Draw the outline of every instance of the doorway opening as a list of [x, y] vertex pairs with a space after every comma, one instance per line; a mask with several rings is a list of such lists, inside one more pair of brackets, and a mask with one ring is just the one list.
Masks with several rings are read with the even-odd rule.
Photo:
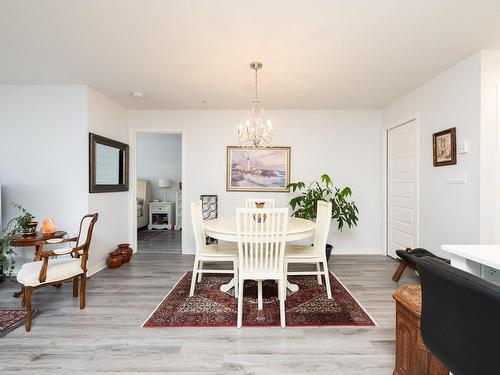
[[135, 158], [136, 166], [136, 174], [137, 251], [143, 253], [182, 253], [182, 134], [138, 132], [136, 136]]

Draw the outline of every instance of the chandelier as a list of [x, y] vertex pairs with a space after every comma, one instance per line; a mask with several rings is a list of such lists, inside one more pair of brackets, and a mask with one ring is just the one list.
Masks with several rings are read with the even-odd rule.
[[270, 119], [266, 120], [263, 108], [257, 94], [258, 69], [262, 68], [262, 62], [252, 62], [249, 67], [255, 71], [255, 99], [252, 101], [253, 105], [252, 109], [248, 112], [246, 121], [244, 123], [240, 123], [238, 127], [238, 136], [240, 144], [246, 146], [255, 147], [253, 148], [270, 146], [272, 145], [273, 133], [272, 124]]

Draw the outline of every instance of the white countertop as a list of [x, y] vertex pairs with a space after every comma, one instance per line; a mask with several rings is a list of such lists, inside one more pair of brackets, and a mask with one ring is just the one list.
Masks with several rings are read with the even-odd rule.
[[488, 245], [442, 245], [441, 249], [446, 252], [463, 258], [468, 259], [473, 261], [496, 269], [500, 269], [500, 245]]

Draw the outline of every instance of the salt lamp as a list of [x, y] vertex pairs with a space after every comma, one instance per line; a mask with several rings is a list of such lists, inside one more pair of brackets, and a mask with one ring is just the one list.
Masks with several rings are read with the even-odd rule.
[[50, 218], [46, 218], [48, 219], [43, 220], [42, 225], [42, 232], [46, 234], [54, 233], [56, 230], [55, 224], [53, 220]]

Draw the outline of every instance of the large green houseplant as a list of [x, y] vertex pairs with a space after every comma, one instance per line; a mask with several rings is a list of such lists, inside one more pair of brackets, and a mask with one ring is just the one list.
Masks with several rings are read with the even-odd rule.
[[14, 249], [11, 247], [10, 242], [13, 236], [26, 231], [33, 222], [34, 216], [27, 210], [19, 204], [12, 202], [11, 205], [19, 210], [20, 214], [9, 221], [6, 227], [1, 230], [0, 237], [0, 280], [2, 280], [6, 275], [10, 277], [12, 276], [15, 268]]
[[[336, 221], [338, 230], [341, 232], [346, 224], [350, 228], [357, 225], [359, 211], [354, 201], [350, 199], [352, 192], [349, 187], [339, 188], [334, 185], [331, 179], [327, 174], [322, 174], [320, 181], [316, 181], [306, 186], [305, 182], [299, 182], [291, 183], [287, 186], [295, 193], [297, 192], [301, 194], [292, 198], [289, 203], [293, 211], [292, 216], [312, 220], [316, 220], [317, 202], [320, 201], [332, 202], [332, 209], [331, 218]], [[333, 246], [327, 243], [326, 253], [328, 259]]]

